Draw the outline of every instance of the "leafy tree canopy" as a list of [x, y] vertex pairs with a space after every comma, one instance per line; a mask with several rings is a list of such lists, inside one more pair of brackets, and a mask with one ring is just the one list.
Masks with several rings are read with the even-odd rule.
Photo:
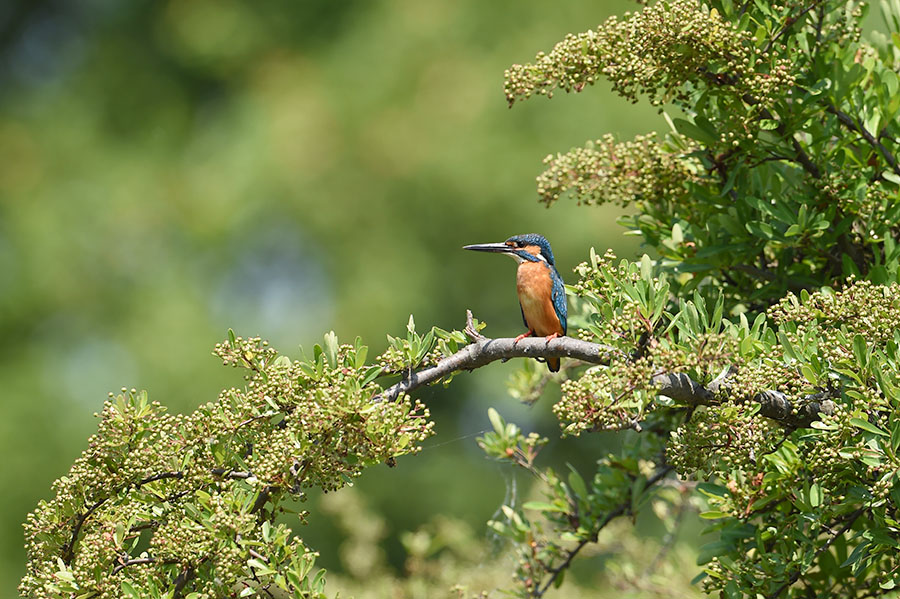
[[433, 429], [426, 409], [411, 397], [418, 387], [505, 358], [567, 356], [563, 373], [551, 377], [529, 360], [515, 380], [516, 395], [534, 398], [547, 384], [560, 384], [563, 397], [553, 408], [565, 435], [621, 430], [622, 450], [599, 460], [593, 473], [559, 473], [540, 465], [539, 449], [545, 440], [491, 413], [493, 429], [478, 441], [488, 455], [528, 470], [544, 485], [545, 500], [506, 506], [490, 526], [509, 541], [518, 561], [514, 588], [522, 597], [540, 597], [562, 580], [578, 554], [618, 518], [651, 510], [673, 520], [689, 494], [702, 501], [713, 540], [700, 550], [697, 581], [706, 592], [729, 597], [875, 596], [890, 593], [899, 581], [900, 435], [898, 191], [900, 3], [888, 0], [880, 8], [891, 36], [861, 33], [866, 7], [859, 2], [812, 0], [784, 3], [676, 0], [656, 3], [564, 40], [528, 65], [513, 65], [505, 76], [509, 103], [559, 90], [578, 91], [603, 78], [627, 98], [673, 108], [670, 131], [623, 142], [607, 137], [546, 159], [547, 169], [538, 179], [538, 194], [548, 204], [567, 194], [583, 204], [620, 203], [635, 213], [623, 221], [659, 255], [633, 262], [591, 252], [570, 289], [572, 337], [552, 341], [488, 339], [471, 316], [464, 331], [417, 331], [414, 321], [371, 363], [361, 342], [342, 346], [332, 334], [306, 358], [283, 357], [260, 340], [232, 336], [215, 350], [225, 363], [246, 369], [247, 387], [228, 391], [190, 416], [173, 418], [138, 392], [125, 392], [106, 403], [99, 431], [68, 475], [55, 483], [56, 498], [40, 505], [28, 520], [29, 570], [20, 587], [27, 596], [84, 597], [212, 597], [285, 592], [294, 597], [321, 597], [325, 581], [310, 549], [276, 518], [289, 496], [302, 499], [309, 488], [336, 489], [371, 465], [414, 452]]

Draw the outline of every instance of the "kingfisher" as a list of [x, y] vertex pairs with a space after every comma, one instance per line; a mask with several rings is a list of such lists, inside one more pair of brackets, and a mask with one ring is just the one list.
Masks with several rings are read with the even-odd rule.
[[[547, 337], [547, 343], [554, 338], [565, 335], [567, 331], [567, 305], [563, 280], [556, 269], [551, 247], [547, 239], [536, 233], [512, 236], [504, 242], [468, 245], [462, 249], [506, 254], [517, 261], [517, 292], [523, 321], [528, 330], [515, 338], [515, 342], [531, 335]], [[551, 372], [557, 372], [560, 367], [560, 358], [546, 358], [547, 366]]]

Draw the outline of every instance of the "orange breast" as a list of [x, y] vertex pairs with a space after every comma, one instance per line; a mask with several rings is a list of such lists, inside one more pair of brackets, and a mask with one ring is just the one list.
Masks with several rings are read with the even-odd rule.
[[552, 298], [552, 281], [548, 267], [542, 262], [524, 262], [518, 266], [517, 275], [517, 292], [524, 317], [528, 327], [538, 336], [547, 336], [557, 333], [563, 335], [562, 327], [553, 307]]

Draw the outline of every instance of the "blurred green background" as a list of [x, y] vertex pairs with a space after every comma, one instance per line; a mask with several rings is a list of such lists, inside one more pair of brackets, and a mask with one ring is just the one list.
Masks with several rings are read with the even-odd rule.
[[[488, 335], [510, 336], [521, 332], [512, 261], [461, 251], [463, 244], [502, 240], [515, 233], [541, 232], [551, 240], [564, 279], [593, 246], [631, 257], [639, 248], [615, 223], [616, 209], [580, 209], [564, 203], [549, 211], [537, 203], [534, 182], [543, 157], [611, 131], [626, 137], [664, 127], [663, 118], [648, 106], [632, 106], [600, 86], [586, 94], [534, 100], [509, 110], [502, 94], [503, 70], [511, 63], [528, 61], [570, 32], [594, 27], [608, 16], [636, 7], [624, 2], [509, 0], [274, 1], [254, 3], [226, 0], [117, 1], [13, 0], [0, 5], [0, 387], [3, 399], [0, 432], [5, 488], [0, 497], [0, 593], [12, 597], [24, 567], [20, 522], [85, 446], [106, 393], [124, 386], [142, 388], [174, 411], [189, 411], [238, 380], [209, 353], [230, 326], [239, 334], [264, 336], [288, 355], [310, 346], [331, 328], [345, 341], [360, 334], [375, 352], [385, 349], [385, 333], [401, 334], [412, 312], [422, 331], [433, 325], [459, 329], [467, 307], [489, 324]], [[505, 395], [504, 380], [515, 363], [456, 378], [451, 394], [438, 388], [421, 393], [434, 412], [438, 432], [420, 456], [368, 472], [356, 487], [386, 527], [381, 544], [393, 569], [404, 567], [400, 536], [440, 514], [468, 523], [477, 538], [486, 537], [484, 523], [523, 481], [483, 457], [473, 438], [488, 426], [487, 407], [551, 437], [550, 458], [589, 467], [611, 440], [594, 436], [560, 442], [548, 398], [527, 409]], [[341, 571], [337, 548], [345, 534], [331, 516], [317, 514], [314, 497], [312, 525], [299, 533], [322, 553], [321, 564]]]

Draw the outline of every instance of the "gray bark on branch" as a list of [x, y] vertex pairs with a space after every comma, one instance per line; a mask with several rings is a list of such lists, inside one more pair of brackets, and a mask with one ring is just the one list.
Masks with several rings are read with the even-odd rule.
[[[472, 324], [472, 315], [469, 311], [466, 331], [473, 342], [432, 366], [408, 373], [398, 382], [375, 397], [373, 401], [394, 401], [402, 394], [436, 382], [449, 375], [465, 370], [470, 371], [498, 360], [505, 361], [512, 358], [542, 358], [565, 357], [577, 359], [589, 364], [608, 365], [612, 354], [618, 352], [615, 348], [570, 337], [559, 337], [548, 341], [541, 337], [516, 340], [512, 338], [491, 339], [478, 334]], [[750, 400], [760, 404], [760, 414], [792, 429], [807, 427], [822, 414], [832, 414], [835, 406], [829, 393], [821, 393], [809, 396], [795, 406], [782, 391], [764, 391], [753, 396]], [[657, 393], [689, 406], [713, 405], [717, 403], [716, 392], [725, 386], [725, 377], [713, 381], [709, 389], [681, 372], [655, 375], [650, 381], [657, 386]]]
[[[791, 402], [783, 392], [772, 390], [767, 390], [754, 395], [750, 400], [760, 404], [759, 414], [776, 421], [788, 428], [794, 429], [809, 427], [811, 423], [819, 419], [820, 414], [829, 415], [833, 413], [835, 406], [830, 393], [819, 393], [805, 397], [796, 405]], [[678, 373], [653, 376], [652, 383], [659, 385], [659, 394], [667, 396], [677, 402], [693, 406], [717, 404], [714, 392], [695, 381], [685, 374]], [[715, 381], [709, 385], [716, 390], [720, 385], [720, 381]]]
[[560, 337], [547, 341], [544, 337], [522, 339], [517, 342], [512, 338], [481, 338], [466, 346], [454, 354], [443, 359], [433, 366], [409, 373], [399, 382], [387, 389], [375, 399], [390, 401], [395, 400], [400, 394], [437, 381], [448, 375], [465, 370], [474, 370], [495, 361], [520, 357], [529, 358], [542, 358], [565, 357], [578, 359], [590, 364], [608, 364], [611, 348], [569, 337]]

